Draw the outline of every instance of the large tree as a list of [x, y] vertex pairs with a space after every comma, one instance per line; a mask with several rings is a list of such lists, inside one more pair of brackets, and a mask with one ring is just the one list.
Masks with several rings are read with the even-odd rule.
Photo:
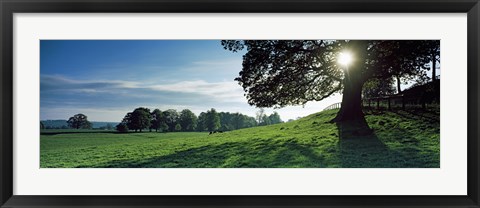
[[233, 116], [234, 115], [229, 112], [221, 112], [219, 113], [220, 123], [220, 129], [218, 130], [225, 131], [229, 131], [234, 129], [232, 122]]
[[196, 130], [199, 131], [204, 131], [206, 128], [206, 115], [208, 115], [204, 112], [201, 112], [198, 117], [197, 121], [197, 125]]
[[196, 129], [197, 123], [197, 117], [192, 111], [188, 109], [185, 109], [181, 111], [179, 117], [179, 122], [177, 122], [181, 125], [181, 129], [184, 131], [193, 131]]
[[213, 107], [212, 109], [207, 111], [205, 115], [205, 126], [208, 131], [214, 131], [220, 128], [220, 119], [219, 115], [215, 109]]
[[178, 122], [179, 116], [178, 112], [174, 109], [169, 109], [167, 110], [162, 112], [164, 116], [166, 125], [168, 126], [168, 130], [172, 132], [176, 131], [175, 130], [176, 125]]
[[122, 122], [123, 123], [127, 125], [128, 129], [131, 129], [137, 131], [141, 131], [150, 127], [151, 125], [151, 118], [150, 109], [141, 107], [136, 109], [132, 112], [127, 113]]
[[157, 133], [159, 129], [163, 131], [167, 130], [168, 126], [167, 128], [165, 128], [166, 124], [165, 118], [163, 114], [159, 109], [155, 109], [151, 114], [151, 124], [150, 129], [155, 129], [155, 130]]
[[[221, 43], [225, 49], [235, 52], [246, 49], [243, 59], [242, 69], [236, 79], [243, 88], [249, 104], [259, 107], [282, 107], [292, 105], [303, 105], [310, 101], [319, 101], [336, 93], [343, 93], [341, 108], [333, 121], [338, 122], [354, 120], [364, 120], [364, 115], [361, 106], [361, 95], [364, 83], [373, 78], [381, 79], [390, 78], [395, 75], [401, 70], [404, 74], [414, 72], [428, 63], [424, 57], [428, 56], [424, 48], [429, 47], [426, 41], [407, 40], [403, 41], [384, 40], [255, 40], [223, 40]], [[347, 53], [352, 54], [351, 62], [345, 66], [338, 63], [338, 58], [340, 53]]]
[[86, 115], [82, 114], [77, 114], [72, 117], [71, 116], [67, 122], [68, 126], [72, 128], [78, 129], [83, 128], [87, 129], [91, 128], [91, 124], [88, 120]]

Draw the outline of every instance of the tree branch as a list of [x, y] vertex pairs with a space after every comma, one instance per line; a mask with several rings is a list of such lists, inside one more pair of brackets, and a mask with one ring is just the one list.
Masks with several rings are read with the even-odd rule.
[[315, 101], [320, 101], [330, 96], [338, 91], [342, 89], [342, 84], [340, 84], [330, 92], [325, 95], [320, 97], [319, 99], [315, 99]]

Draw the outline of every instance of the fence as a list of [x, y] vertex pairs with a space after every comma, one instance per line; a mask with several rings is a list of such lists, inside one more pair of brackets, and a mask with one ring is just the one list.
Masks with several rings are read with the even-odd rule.
[[[367, 98], [363, 98], [361, 102], [363, 108], [369, 108], [386, 109], [390, 110], [394, 108], [400, 108], [404, 110], [407, 108], [420, 108], [424, 109], [429, 108], [439, 108], [440, 102], [440, 75], [436, 75], [436, 80], [422, 85], [412, 87], [404, 90], [399, 94], [387, 96]], [[338, 109], [341, 108], [341, 102], [327, 106], [324, 110]]]
[[323, 109], [323, 111], [327, 110], [338, 109], [341, 107], [341, 102], [337, 102], [339, 103], [335, 103], [331, 105], [330, 105]]
[[420, 108], [424, 109], [431, 108], [438, 108], [439, 106], [438, 100], [429, 99], [428, 97], [424, 96], [414, 97], [416, 96], [408, 96], [401, 94], [402, 95], [397, 95], [371, 98], [362, 100], [362, 104], [364, 108], [374, 108], [381, 109], [381, 108], [390, 110], [394, 108], [401, 108], [403, 111], [407, 108]]
[[362, 106], [365, 107], [372, 108], [372, 105], [378, 109], [382, 108], [386, 108], [390, 110], [394, 107], [401, 107], [404, 111], [407, 104], [407, 103], [412, 104], [412, 102], [408, 102], [408, 99], [402, 94], [400, 95], [396, 95], [381, 97], [377, 97], [365, 99], [362, 99]]
[[[362, 108], [369, 108], [384, 109], [391, 110], [395, 108], [404, 110], [407, 108], [422, 108], [422, 109], [439, 107], [438, 103], [427, 102], [427, 100], [416, 97], [412, 97], [401, 94], [400, 95], [396, 95], [381, 97], [367, 98], [369, 99], [362, 99]], [[341, 101], [330, 105], [323, 109], [324, 110], [340, 109], [341, 105]]]

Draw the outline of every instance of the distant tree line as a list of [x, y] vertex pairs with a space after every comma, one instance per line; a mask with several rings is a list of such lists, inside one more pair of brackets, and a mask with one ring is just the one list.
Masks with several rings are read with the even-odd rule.
[[114, 130], [115, 128], [116, 123], [112, 122], [90, 122], [84, 114], [77, 114], [67, 119], [69, 120], [46, 120], [40, 121], [40, 129], [87, 129], [108, 130]]
[[[147, 108], [139, 107], [127, 113], [119, 124], [115, 128], [118, 132], [127, 132], [131, 130], [137, 132], [141, 132], [145, 130], [160, 132], [166, 132], [221, 131], [227, 131], [258, 126], [274, 124], [283, 122], [277, 112], [274, 112], [270, 115], [265, 114], [264, 110], [261, 108], [257, 114], [257, 118], [247, 116], [240, 113], [218, 112], [213, 108], [205, 112], [201, 112], [198, 117], [190, 109], [185, 109], [179, 112], [173, 109], [162, 111], [158, 109], [151, 111]], [[81, 113], [73, 116], [66, 120], [50, 120], [44, 121], [53, 124], [47, 125], [40, 120], [40, 129], [92, 129], [92, 122], [88, 121], [88, 117]], [[110, 123], [106, 122], [95, 122], [104, 125], [96, 129], [110, 130], [114, 128]]]
[[256, 117], [257, 123], [259, 126], [269, 125], [283, 122], [280, 118], [279, 114], [276, 112], [274, 112], [270, 115], [266, 115], [263, 108], [262, 108], [256, 113]]
[[197, 117], [191, 110], [185, 109], [179, 112], [173, 109], [162, 111], [158, 109], [151, 111], [148, 108], [140, 107], [131, 112], [127, 113], [120, 123], [116, 126], [116, 130], [120, 132], [127, 132], [131, 130], [137, 132], [141, 132], [145, 130], [160, 132], [169, 132], [218, 131], [228, 131], [232, 130], [252, 127], [260, 125], [269, 125], [283, 122], [280, 118], [279, 114], [275, 112], [267, 116], [261, 108], [261, 116], [257, 119], [240, 113], [218, 112], [213, 108], [205, 112], [201, 112]]
[[50, 120], [44, 121], [50, 123], [50, 125], [45, 125], [44, 122], [40, 121], [40, 129], [92, 129], [92, 123], [88, 120], [86, 115], [82, 114], [76, 114], [68, 119], [67, 121], [63, 120]]

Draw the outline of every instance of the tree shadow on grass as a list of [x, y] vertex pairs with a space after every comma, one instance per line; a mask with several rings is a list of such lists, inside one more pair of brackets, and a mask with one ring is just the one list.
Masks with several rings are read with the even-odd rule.
[[404, 118], [409, 119], [415, 119], [422, 120], [433, 123], [440, 123], [440, 119], [439, 112], [433, 111], [429, 111], [418, 109], [414, 110], [401, 110], [391, 111], [394, 113]]
[[316, 153], [309, 147], [299, 144], [293, 138], [288, 140], [258, 139], [251, 139], [258, 141], [225, 143], [217, 145], [209, 145], [200, 147], [177, 152], [173, 154], [151, 158], [141, 161], [136, 161], [122, 160], [112, 161], [104, 165], [104, 167], [117, 168], [157, 168], [161, 167], [166, 168], [276, 168], [299, 167], [325, 167], [324, 160], [322, 156]]
[[439, 110], [435, 109], [425, 109], [427, 110], [420, 108], [411, 108], [403, 110], [401, 109], [394, 109], [390, 110], [382, 109], [381, 110], [375, 109], [369, 108], [371, 109], [366, 109], [364, 112], [369, 115], [382, 115], [386, 113], [384, 112], [389, 112], [394, 113], [399, 116], [403, 118], [411, 120], [412, 119], [418, 120], [435, 123], [439, 123], [440, 121], [440, 114]]
[[[365, 120], [361, 121], [356, 121], [338, 122], [337, 125], [339, 133], [339, 157], [341, 161], [341, 167], [346, 168], [402, 168], [423, 167], [423, 161], [415, 148], [406, 148], [401, 152], [392, 150], [380, 140], [374, 132], [369, 127]], [[412, 135], [405, 135], [405, 137], [409, 137]]]

